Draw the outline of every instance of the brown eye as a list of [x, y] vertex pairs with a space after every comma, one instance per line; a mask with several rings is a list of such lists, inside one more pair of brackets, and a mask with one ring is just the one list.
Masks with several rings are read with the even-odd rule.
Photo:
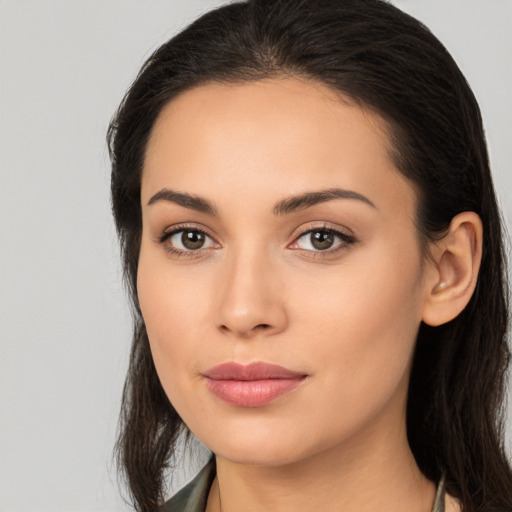
[[324, 232], [319, 231], [310, 233], [310, 240], [311, 244], [315, 249], [320, 250], [325, 250], [331, 248], [334, 243], [335, 239], [334, 235], [329, 232]]
[[183, 231], [181, 237], [181, 242], [186, 249], [191, 250], [196, 250], [202, 248], [205, 242], [205, 234], [197, 231]]
[[295, 240], [291, 247], [294, 249], [300, 249], [314, 253], [326, 252], [330, 254], [339, 249], [341, 249], [355, 243], [355, 238], [351, 235], [329, 228], [319, 228], [315, 229], [312, 229], [305, 232]]
[[168, 248], [170, 250], [183, 253], [198, 251], [202, 249], [206, 249], [214, 247], [214, 241], [203, 231], [196, 229], [180, 229], [164, 235], [161, 240]]

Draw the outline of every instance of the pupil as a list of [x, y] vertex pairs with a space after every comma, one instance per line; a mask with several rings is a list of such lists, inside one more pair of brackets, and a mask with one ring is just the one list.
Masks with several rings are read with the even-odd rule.
[[323, 250], [330, 248], [334, 242], [334, 238], [333, 234], [324, 232], [315, 232], [317, 233], [312, 233], [311, 238], [311, 243], [316, 249]]
[[203, 245], [205, 241], [204, 234], [199, 232], [189, 231], [184, 231], [182, 235], [182, 243], [187, 249], [194, 250], [200, 249]]

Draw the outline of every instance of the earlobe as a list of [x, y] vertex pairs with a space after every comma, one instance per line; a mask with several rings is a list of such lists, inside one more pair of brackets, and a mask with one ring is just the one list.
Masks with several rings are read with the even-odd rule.
[[441, 325], [454, 319], [464, 309], [471, 298], [476, 286], [481, 260], [483, 231], [481, 219], [475, 212], [463, 212], [453, 218], [447, 233], [433, 248], [432, 253], [433, 258], [431, 271], [426, 283], [426, 298], [423, 311], [422, 320], [427, 324], [433, 326]]

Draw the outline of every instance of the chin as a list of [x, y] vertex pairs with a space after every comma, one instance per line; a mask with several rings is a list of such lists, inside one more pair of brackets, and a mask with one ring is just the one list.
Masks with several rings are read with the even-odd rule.
[[281, 450], [277, 451], [273, 449], [256, 449], [253, 447], [229, 447], [225, 450], [214, 451], [215, 455], [231, 462], [231, 463], [249, 466], [281, 467], [292, 464], [302, 459], [301, 454], [294, 450]]
[[311, 446], [304, 439], [291, 435], [289, 431], [283, 432], [276, 432], [262, 427], [258, 429], [247, 429], [233, 432], [228, 429], [224, 430], [222, 435], [214, 435], [198, 436], [201, 441], [217, 456], [237, 464], [274, 467], [288, 465], [307, 458], [317, 451], [315, 446]]

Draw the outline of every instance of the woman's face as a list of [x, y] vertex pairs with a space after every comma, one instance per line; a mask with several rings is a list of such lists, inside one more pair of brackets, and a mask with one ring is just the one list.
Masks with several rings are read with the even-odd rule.
[[393, 166], [384, 124], [378, 117], [342, 98], [321, 85], [290, 79], [277, 79], [237, 85], [208, 84], [187, 92], [170, 102], [157, 120], [148, 144], [142, 178], [143, 232], [138, 274], [138, 294], [158, 375], [171, 402], [193, 433], [217, 455], [243, 463], [278, 465], [353, 446], [373, 450], [384, 439], [404, 438], [406, 397], [411, 358], [427, 292], [427, 281], [415, 226], [416, 203], [413, 187]]

